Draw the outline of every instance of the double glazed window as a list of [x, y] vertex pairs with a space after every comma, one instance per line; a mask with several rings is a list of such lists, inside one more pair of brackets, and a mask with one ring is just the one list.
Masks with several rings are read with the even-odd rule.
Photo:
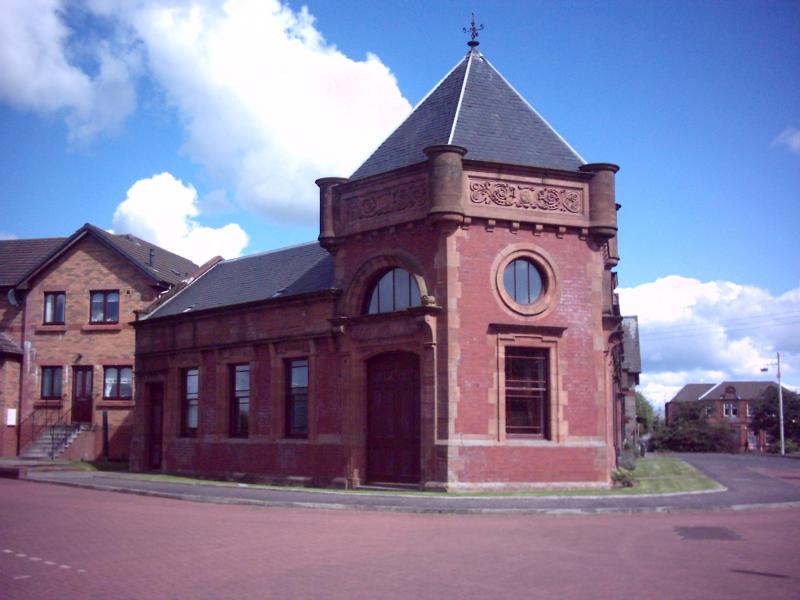
[[250, 391], [250, 366], [246, 364], [231, 366], [231, 400], [230, 423], [230, 435], [233, 437], [248, 437], [249, 433]]
[[41, 369], [41, 399], [60, 399], [62, 392], [62, 367], [58, 366], [43, 366]]
[[119, 320], [119, 302], [120, 296], [117, 290], [111, 291], [92, 291], [90, 294], [90, 323], [117, 323]]
[[382, 275], [372, 289], [366, 308], [366, 314], [375, 314], [399, 311], [414, 307], [421, 306], [421, 297], [419, 287], [415, 277], [405, 270], [400, 268], [395, 268]]
[[505, 359], [505, 388], [506, 434], [519, 434], [549, 438], [549, 370], [548, 351], [544, 349], [513, 347], [507, 347]]
[[286, 379], [287, 385], [286, 408], [286, 437], [306, 438], [308, 434], [308, 377], [309, 373], [308, 358], [290, 360], [286, 361]]
[[185, 437], [195, 437], [197, 432], [198, 424], [199, 394], [199, 373], [197, 368], [189, 368], [182, 371], [182, 386], [183, 390], [182, 403], [181, 434]]
[[65, 300], [66, 296], [65, 292], [46, 292], [44, 295], [44, 308], [43, 323], [48, 324], [64, 324], [65, 320]]
[[105, 367], [104, 372], [103, 398], [108, 399], [123, 399], [127, 400], [132, 398], [132, 392], [133, 378], [132, 367], [128, 366], [115, 366], [111, 367]]

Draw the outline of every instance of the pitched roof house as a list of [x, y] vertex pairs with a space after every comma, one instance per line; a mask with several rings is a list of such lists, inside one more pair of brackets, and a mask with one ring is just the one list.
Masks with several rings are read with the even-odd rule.
[[[110, 458], [127, 458], [131, 432], [130, 414], [133, 403], [133, 329], [128, 322], [135, 318], [135, 312], [149, 306], [156, 297], [197, 270], [195, 263], [132, 235], [112, 234], [87, 223], [67, 238], [0, 240], [0, 407], [4, 424], [0, 439], [1, 455], [43, 456], [63, 452], [68, 441], [73, 445], [65, 451], [73, 458], [94, 458], [105, 452]], [[58, 425], [59, 443], [45, 447], [39, 441], [54, 423]]]
[[397, 483], [442, 490], [608, 485], [619, 447], [615, 434], [623, 388], [621, 319], [615, 297], [617, 253], [614, 175], [619, 167], [606, 163], [588, 164], [548, 125], [474, 46], [350, 178], [320, 178], [320, 234], [317, 242], [216, 263], [136, 322], [137, 397], [131, 458], [133, 469], [347, 486], [371, 483]]

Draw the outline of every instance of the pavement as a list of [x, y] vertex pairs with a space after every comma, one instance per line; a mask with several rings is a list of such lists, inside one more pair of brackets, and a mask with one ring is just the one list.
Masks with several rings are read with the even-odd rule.
[[455, 495], [436, 495], [417, 493], [385, 491], [340, 491], [336, 490], [264, 488], [245, 484], [222, 484], [152, 480], [128, 473], [44, 470], [33, 467], [21, 471], [20, 477], [31, 481], [100, 490], [209, 503], [279, 507], [295, 507], [421, 513], [539, 514], [562, 515], [659, 512], [742, 510], [759, 508], [800, 507], [800, 460], [776, 456], [713, 454], [675, 454], [721, 484], [725, 489], [702, 492], [629, 496], [613, 495], [595, 496]]

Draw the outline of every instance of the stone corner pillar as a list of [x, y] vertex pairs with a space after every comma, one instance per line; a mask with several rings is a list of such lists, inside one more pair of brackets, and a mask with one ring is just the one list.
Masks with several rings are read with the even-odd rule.
[[318, 238], [323, 247], [329, 248], [335, 245], [336, 238], [334, 226], [334, 188], [338, 185], [347, 183], [348, 179], [337, 177], [318, 178], [315, 182], [320, 189], [320, 234]]
[[462, 201], [463, 189], [463, 157], [467, 152], [466, 148], [454, 145], [435, 145], [427, 147], [423, 150], [428, 158], [428, 183], [431, 206], [429, 214], [436, 221], [462, 221], [465, 213]]
[[600, 241], [606, 241], [616, 236], [617, 232], [617, 224], [615, 190], [615, 174], [619, 171], [619, 166], [611, 163], [591, 163], [580, 166], [580, 171], [594, 174], [589, 183], [590, 201], [590, 231], [592, 236]]

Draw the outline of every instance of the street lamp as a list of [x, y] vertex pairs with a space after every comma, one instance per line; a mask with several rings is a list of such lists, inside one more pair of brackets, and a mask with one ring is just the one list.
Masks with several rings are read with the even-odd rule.
[[[780, 362], [780, 353], [777, 351], [777, 372], [778, 388], [779, 410], [779, 419], [780, 445], [781, 455], [785, 455], [784, 426], [783, 401], [782, 392]], [[761, 371], [766, 372], [768, 368], [762, 368]]]

